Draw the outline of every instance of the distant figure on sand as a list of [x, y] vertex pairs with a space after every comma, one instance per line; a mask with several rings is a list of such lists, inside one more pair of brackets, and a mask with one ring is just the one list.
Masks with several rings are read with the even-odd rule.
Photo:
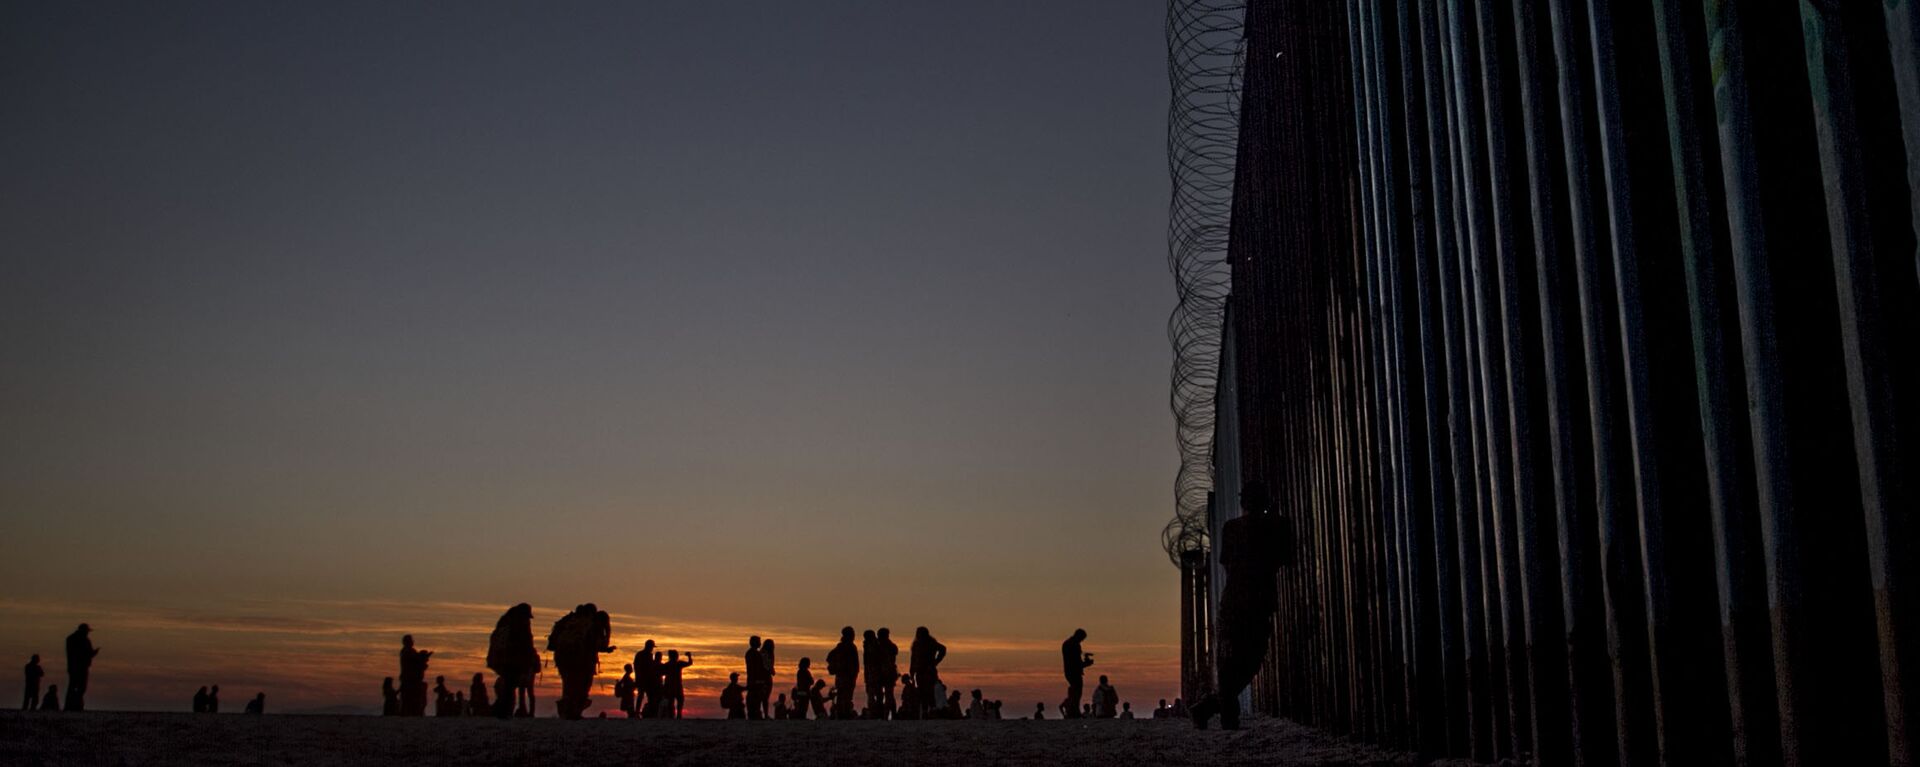
[[816, 719], [827, 719], [829, 714], [825, 706], [825, 702], [828, 695], [826, 679], [816, 678], [806, 697]]
[[1099, 718], [1115, 718], [1119, 701], [1119, 697], [1115, 688], [1110, 684], [1107, 675], [1100, 675], [1099, 684], [1095, 691], [1093, 703], [1095, 716]]
[[427, 669], [432, 652], [415, 649], [413, 636], [409, 634], [402, 637], [403, 646], [400, 652], [400, 670], [401, 716], [425, 716], [427, 688], [425, 678]]
[[617, 649], [610, 644], [610, 616], [591, 603], [581, 605], [555, 623], [548, 639], [548, 649], [553, 652], [555, 665], [562, 678], [562, 695], [558, 708], [562, 719], [579, 719], [591, 702], [590, 695], [593, 676], [597, 670], [599, 655]]
[[468, 707], [464, 714], [475, 716], [486, 716], [494, 713], [490, 704], [484, 674], [480, 673], [475, 673], [469, 688], [467, 703]]
[[444, 676], [437, 676], [433, 690], [435, 698], [434, 713], [435, 717], [444, 717], [452, 715], [453, 694], [446, 685]]
[[1244, 485], [1241, 500], [1243, 514], [1224, 523], [1219, 541], [1218, 558], [1226, 573], [1221, 593], [1216, 663], [1217, 683], [1214, 693], [1191, 707], [1194, 726], [1204, 729], [1214, 713], [1219, 713], [1223, 729], [1238, 729], [1240, 716], [1239, 697], [1264, 661], [1278, 599], [1276, 577], [1279, 568], [1289, 563], [1294, 539], [1288, 523], [1273, 511], [1271, 497], [1265, 484], [1255, 480]]
[[778, 719], [787, 719], [790, 715], [789, 708], [787, 702], [787, 694], [781, 692], [773, 706], [773, 718]]
[[881, 671], [875, 664], [880, 655], [876, 630], [868, 629], [863, 632], [861, 649], [862, 669], [866, 683], [866, 709], [868, 718], [881, 719], [887, 718], [881, 693], [882, 684]]
[[764, 718], [768, 697], [771, 692], [772, 680], [772, 669], [763, 650], [761, 637], [755, 635], [749, 637], [748, 648], [743, 657], [746, 675], [744, 708], [748, 719], [757, 720]]
[[1076, 629], [1070, 637], [1063, 642], [1061, 652], [1065, 677], [1068, 685], [1066, 698], [1061, 702], [1061, 709], [1065, 718], [1077, 718], [1081, 705], [1085, 669], [1093, 664], [1092, 654], [1083, 652], [1082, 642], [1088, 637], [1085, 629]]
[[497, 718], [506, 719], [523, 710], [531, 717], [533, 709], [533, 679], [541, 664], [532, 633], [532, 609], [528, 603], [520, 603], [508, 609], [498, 621], [491, 635], [485, 663], [496, 675], [492, 713]]
[[205, 686], [201, 686], [194, 695], [192, 701], [192, 712], [198, 714], [207, 712], [208, 688]]
[[940, 682], [936, 667], [946, 658], [947, 648], [933, 637], [925, 626], [916, 628], [916, 636], [910, 648], [910, 670], [914, 677], [914, 684], [921, 698], [918, 704], [923, 711], [922, 718], [927, 718], [924, 712], [938, 707], [940, 703], [936, 698], [935, 686]]
[[901, 678], [898, 667], [899, 647], [890, 639], [890, 628], [882, 627], [877, 631], [874, 653], [879, 655], [870, 660], [872, 670], [868, 672], [870, 686], [876, 684], [880, 685], [880, 702], [878, 719], [893, 718], [897, 709], [897, 703], [894, 691], [895, 682]]
[[809, 657], [802, 657], [798, 663], [796, 673], [796, 681], [793, 691], [793, 719], [806, 719], [809, 708], [808, 701], [815, 689], [814, 680], [811, 670], [811, 661]]
[[382, 689], [383, 704], [382, 705], [382, 716], [396, 716], [401, 714], [400, 694], [394, 683], [394, 677], [389, 676], [384, 678]]
[[61, 709], [57, 685], [50, 684], [47, 689], [46, 693], [39, 706], [39, 711], [52, 712], [59, 712]]
[[774, 639], [768, 637], [763, 643], [761, 648], [763, 655], [763, 667], [766, 678], [766, 690], [761, 700], [764, 708], [766, 704], [766, 695], [771, 695], [774, 675], [777, 668], [776, 643]]
[[726, 719], [747, 719], [745, 700], [746, 687], [740, 685], [740, 673], [734, 672], [730, 673], [729, 682], [720, 695], [720, 707], [727, 712]]
[[618, 703], [619, 710], [629, 718], [636, 716], [634, 705], [635, 701], [635, 688], [636, 684], [633, 678], [634, 668], [632, 664], [625, 664], [622, 677], [617, 681], [614, 687], [614, 693]]
[[1034, 720], [1045, 720], [1044, 711], [1044, 703], [1036, 702], [1036, 710], [1031, 718]]
[[828, 673], [834, 677], [834, 694], [832, 718], [842, 720], [854, 718], [854, 708], [853, 697], [856, 691], [860, 667], [859, 649], [854, 644], [855, 630], [850, 626], [842, 628], [840, 641], [827, 656]]
[[671, 710], [670, 718], [678, 719], [683, 717], [685, 697], [683, 671], [693, 663], [692, 653], [688, 653], [684, 659], [680, 658], [678, 649], [668, 650], [667, 660], [663, 669], [663, 695]]
[[635, 716], [651, 717], [656, 715], [659, 703], [661, 676], [656, 658], [655, 644], [654, 640], [648, 639], [641, 650], [636, 654], [632, 665], [635, 673]]
[[900, 720], [917, 720], [923, 718], [920, 700], [920, 695], [911, 675], [904, 674], [898, 676], [901, 687], [899, 700], [905, 703], [892, 712], [893, 718]]
[[90, 666], [100, 651], [92, 645], [89, 636], [91, 630], [88, 624], [82, 623], [67, 637], [65, 646], [69, 685], [64, 710], [71, 712], [85, 711], [84, 701], [89, 685]]
[[1122, 704], [1122, 710], [1119, 716], [1120, 719], [1134, 719], [1136, 715], [1132, 712], [1130, 702]]
[[206, 701], [206, 707], [205, 712], [211, 714], [217, 714], [219, 711], [219, 702], [218, 695], [220, 689], [218, 685], [213, 685], [210, 689]]
[[265, 692], [261, 692], [245, 706], [244, 713], [248, 715], [260, 715], [264, 713], [265, 697]]
[[36, 710], [39, 706], [40, 683], [44, 676], [44, 672], [38, 655], [34, 653], [24, 668], [24, 694], [22, 711]]

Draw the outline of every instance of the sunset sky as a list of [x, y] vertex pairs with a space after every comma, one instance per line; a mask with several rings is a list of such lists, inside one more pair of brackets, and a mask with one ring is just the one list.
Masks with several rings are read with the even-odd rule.
[[367, 2], [0, 3], [0, 656], [13, 672], [35, 651], [65, 688], [61, 640], [81, 620], [97, 629], [91, 708], [184, 710], [196, 686], [219, 683], [231, 709], [263, 689], [273, 710], [376, 709], [404, 632], [438, 653], [429, 672], [469, 681], [495, 618], [515, 601], [535, 605], [537, 634], [574, 603], [594, 601], [616, 618], [609, 680], [646, 638], [696, 653], [690, 704], [706, 713], [753, 632], [781, 641], [781, 686], [803, 654], [819, 660], [842, 627], [931, 628], [953, 651], [942, 676], [1024, 713], [1061, 697], [1058, 644], [1075, 627], [1136, 709], [1177, 693], [1177, 574], [1159, 548], [1176, 461], [1168, 412], [1164, 4], [1148, 0], [423, 4]]

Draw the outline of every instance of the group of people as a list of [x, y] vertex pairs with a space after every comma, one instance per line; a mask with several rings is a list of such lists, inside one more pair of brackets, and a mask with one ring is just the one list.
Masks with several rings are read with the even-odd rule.
[[23, 711], [83, 711], [92, 662], [99, 652], [90, 639], [91, 627], [82, 622], [66, 639], [65, 648], [68, 683], [64, 706], [57, 684], [48, 684], [43, 695], [40, 685], [46, 675], [39, 654], [33, 654], [24, 669], [24, 682]]
[[[193, 697], [192, 704], [193, 713], [219, 714], [219, 685], [201, 686]], [[261, 692], [248, 702], [242, 713], [252, 715], [264, 714], [265, 698], [265, 693]]]
[[628, 718], [682, 718], [685, 706], [684, 671], [694, 663], [691, 651], [683, 657], [677, 649], [657, 650], [654, 640], [647, 640], [635, 656], [633, 663], [625, 664], [623, 677], [615, 684], [615, 693], [621, 713]]
[[[944, 718], [999, 719], [1002, 705], [974, 689], [972, 703], [962, 709], [959, 691], [949, 691], [937, 672], [948, 651], [924, 626], [916, 629], [904, 674], [889, 629], [867, 630], [857, 646], [852, 626], [842, 628], [840, 642], [826, 655], [825, 677], [814, 677], [811, 658], [799, 658], [792, 689], [771, 701], [776, 667], [775, 641], [751, 636], [745, 656], [745, 682], [734, 672], [719, 699], [729, 719], [929, 719]], [[1275, 578], [1290, 549], [1291, 528], [1274, 511], [1266, 485], [1252, 481], [1242, 491], [1243, 514], [1223, 525], [1218, 556], [1226, 574], [1221, 590], [1215, 690], [1190, 707], [1177, 698], [1170, 706], [1162, 699], [1153, 718], [1189, 717], [1203, 729], [1216, 713], [1228, 730], [1239, 725], [1238, 698], [1263, 663], [1277, 603]], [[509, 609], [498, 621], [489, 642], [485, 665], [497, 674], [490, 702], [483, 674], [475, 674], [468, 691], [450, 690], [441, 676], [433, 689], [435, 716], [491, 715], [501, 718], [532, 716], [535, 708], [534, 683], [544, 664], [534, 645], [531, 606], [523, 602]], [[579, 719], [592, 703], [590, 694], [602, 654], [612, 653], [610, 615], [588, 602], [556, 620], [546, 640], [563, 683], [558, 708], [561, 718]], [[684, 670], [693, 664], [693, 654], [658, 650], [649, 639], [614, 688], [621, 713], [630, 718], [681, 718], [685, 707]], [[101, 650], [92, 644], [90, 625], [82, 623], [66, 639], [67, 692], [63, 703], [57, 684], [40, 687], [47, 674], [35, 654], [24, 667], [23, 711], [84, 711], [92, 663]], [[1077, 629], [1061, 646], [1068, 695], [1058, 706], [1064, 718], [1133, 718], [1104, 674], [1090, 702], [1082, 702], [1085, 671], [1095, 660], [1082, 648], [1087, 632]], [[402, 637], [399, 678], [384, 679], [383, 714], [424, 717], [427, 706], [426, 672], [433, 652], [417, 648], [411, 635]], [[197, 691], [192, 705], [195, 713], [218, 713], [218, 686]], [[245, 707], [248, 714], [264, 713], [265, 693], [260, 693]], [[859, 700], [860, 678], [865, 676], [865, 700]], [[1043, 703], [1030, 718], [1045, 719]]]

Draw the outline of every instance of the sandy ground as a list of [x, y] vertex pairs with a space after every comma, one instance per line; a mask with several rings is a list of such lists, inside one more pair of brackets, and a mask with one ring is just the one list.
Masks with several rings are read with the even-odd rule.
[[144, 713], [30, 714], [0, 712], [0, 764], [357, 764], [405, 762], [419, 764], [565, 764], [944, 765], [1176, 765], [1412, 765], [1409, 756], [1337, 740], [1283, 720], [1257, 720], [1238, 732], [1198, 731], [1183, 721], [826, 722], [812, 721], [753, 722], [714, 720], [653, 721], [585, 720], [398, 719], [344, 716], [263, 716]]

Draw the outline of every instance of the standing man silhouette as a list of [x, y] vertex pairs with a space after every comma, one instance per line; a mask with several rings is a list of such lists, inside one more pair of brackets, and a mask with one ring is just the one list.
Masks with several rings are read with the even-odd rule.
[[1254, 481], [1243, 486], [1241, 501], [1243, 514], [1223, 524], [1218, 555], [1226, 573], [1221, 596], [1216, 692], [1190, 708], [1195, 726], [1203, 729], [1217, 711], [1224, 729], [1239, 729], [1239, 697], [1262, 665], [1271, 633], [1278, 599], [1276, 576], [1280, 567], [1291, 561], [1293, 538], [1289, 524], [1274, 512], [1271, 495], [1264, 482]]
[[685, 696], [683, 670], [693, 664], [693, 656], [691, 652], [681, 658], [677, 649], [668, 651], [668, 657], [664, 669], [664, 696], [671, 709], [671, 718], [677, 719], [682, 718], [685, 704]]
[[941, 704], [937, 700], [939, 692], [935, 689], [939, 682], [937, 667], [946, 658], [947, 648], [933, 637], [925, 626], [916, 628], [916, 636], [910, 647], [910, 668], [920, 700], [916, 702], [922, 717], [926, 719], [927, 713]]
[[659, 706], [661, 675], [659, 665], [656, 661], [655, 640], [647, 639], [640, 651], [636, 653], [633, 665], [635, 675], [636, 697], [635, 704], [637, 716], [652, 718]]
[[[875, 650], [880, 657], [873, 659], [875, 672], [870, 672], [870, 683], [877, 682], [881, 687], [883, 715], [877, 718], [890, 718], [897, 713], [897, 705], [893, 686], [900, 677], [897, 659], [899, 648], [890, 638], [890, 628], [883, 627], [878, 630]], [[878, 679], [872, 679], [877, 673]]]
[[88, 624], [82, 622], [66, 640], [66, 655], [69, 683], [64, 710], [71, 712], [84, 711], [84, 699], [89, 683], [90, 668], [94, 658], [100, 651], [92, 645], [89, 636], [91, 630]]
[[44, 675], [39, 656], [34, 653], [24, 668], [24, 692], [23, 711], [30, 711], [38, 708], [40, 689], [39, 684]]
[[401, 716], [425, 716], [427, 688], [425, 678], [431, 652], [415, 649], [413, 635], [403, 635], [403, 647], [400, 652], [401, 708]]
[[[762, 662], [766, 677], [765, 684], [767, 688], [761, 699], [763, 706], [766, 705], [767, 695], [771, 694], [774, 676], [777, 668], [775, 639], [767, 638], [761, 646], [763, 657]], [[777, 719], [782, 717], [772, 715], [766, 711], [762, 715]]]
[[881, 693], [881, 674], [875, 663], [879, 660], [879, 648], [877, 634], [872, 628], [863, 632], [861, 654], [863, 665], [862, 669], [866, 680], [866, 717], [877, 719], [886, 719], [886, 713]]
[[834, 700], [832, 710], [832, 718], [841, 720], [852, 719], [854, 714], [853, 698], [861, 668], [858, 648], [854, 644], [855, 631], [850, 625], [842, 629], [840, 642], [827, 656], [828, 673], [834, 677]]
[[766, 657], [762, 650], [762, 638], [754, 634], [749, 640], [749, 648], [743, 656], [746, 670], [745, 701], [745, 716], [751, 720], [759, 720], [763, 718], [772, 685], [772, 669], [766, 662]]
[[1067, 719], [1079, 718], [1084, 681], [1084, 669], [1093, 665], [1092, 654], [1083, 652], [1082, 643], [1087, 637], [1085, 629], [1077, 629], [1070, 637], [1063, 642], [1061, 650], [1063, 670], [1068, 686], [1067, 695], [1061, 704], [1062, 715]]

